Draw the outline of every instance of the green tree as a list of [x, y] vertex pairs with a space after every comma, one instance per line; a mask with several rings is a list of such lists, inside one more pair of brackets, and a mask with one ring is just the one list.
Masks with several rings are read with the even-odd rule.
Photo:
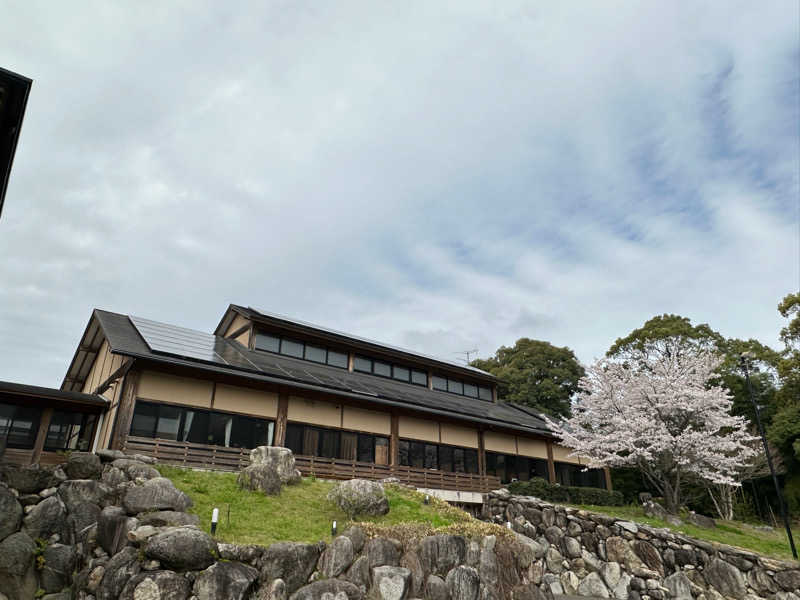
[[781, 385], [775, 396], [775, 414], [768, 431], [768, 438], [781, 452], [790, 471], [797, 473], [796, 477], [800, 477], [800, 293], [786, 295], [777, 308], [783, 317], [790, 319], [788, 324], [781, 329], [780, 337], [785, 346], [778, 361], [777, 370]]
[[470, 364], [498, 377], [498, 395], [501, 399], [531, 407], [541, 412], [554, 416], [569, 416], [572, 397], [576, 394], [579, 388], [579, 382], [585, 373], [572, 350], [566, 347], [558, 347], [544, 341], [520, 338], [513, 347], [501, 346], [493, 357], [486, 359], [477, 359]]

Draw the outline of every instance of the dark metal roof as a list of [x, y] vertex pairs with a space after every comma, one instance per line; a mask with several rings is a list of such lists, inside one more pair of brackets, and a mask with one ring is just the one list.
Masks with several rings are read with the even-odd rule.
[[26, 107], [28, 97], [32, 83], [30, 79], [7, 70], [0, 68], [0, 214], [1, 216], [6, 191]]
[[[214, 335], [164, 324], [136, 317], [96, 310], [94, 315], [101, 324], [113, 352], [164, 364], [187, 367], [213, 373], [232, 375], [253, 380], [277, 383], [301, 389], [315, 390], [369, 402], [380, 405], [403, 407], [424, 413], [434, 414], [547, 436], [552, 436], [542, 419], [528, 411], [511, 404], [490, 402], [433, 390], [409, 384], [265, 352], [250, 350], [237, 342]], [[207, 359], [199, 358], [198, 347], [206, 353]], [[186, 352], [180, 352], [180, 345], [185, 342]], [[147, 345], [145, 340], [149, 341], [157, 350]], [[203, 337], [207, 338], [205, 342], [197, 343]]]
[[100, 395], [87, 394], [37, 386], [3, 381], [0, 381], [0, 393], [22, 396], [31, 396], [46, 399], [54, 399], [72, 403], [85, 404], [105, 408], [109, 405], [109, 401]]
[[496, 381], [496, 377], [492, 374], [472, 366], [402, 348], [366, 338], [346, 333], [279, 314], [265, 311], [260, 309], [232, 304], [214, 332], [221, 336], [232, 319], [225, 317], [232, 311], [239, 313], [246, 318], [255, 322], [269, 324], [316, 336], [367, 352], [377, 352], [407, 360], [425, 363], [435, 368], [461, 372], [465, 375], [492, 382]]

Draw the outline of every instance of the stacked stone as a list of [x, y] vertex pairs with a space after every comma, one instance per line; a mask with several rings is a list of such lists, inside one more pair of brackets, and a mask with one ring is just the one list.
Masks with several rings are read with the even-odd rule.
[[522, 572], [523, 582], [535, 584], [545, 593], [637, 600], [666, 600], [672, 598], [683, 600], [718, 600], [724, 598], [743, 600], [800, 600], [800, 571], [796, 563], [782, 562], [729, 546], [697, 540], [670, 531], [637, 524], [608, 516], [551, 504], [532, 497], [513, 496], [505, 488], [486, 495], [481, 515], [483, 519], [501, 524], [510, 524], [526, 551], [518, 556], [517, 565]]

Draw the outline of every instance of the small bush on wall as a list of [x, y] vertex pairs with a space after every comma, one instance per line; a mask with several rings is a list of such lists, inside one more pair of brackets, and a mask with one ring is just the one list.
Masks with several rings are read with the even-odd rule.
[[518, 495], [534, 496], [547, 501], [575, 504], [585, 504], [605, 506], [621, 506], [625, 504], [625, 500], [622, 494], [616, 490], [611, 492], [599, 488], [564, 486], [552, 484], [541, 478], [534, 478], [529, 481], [519, 481], [509, 484], [508, 488], [511, 493]]

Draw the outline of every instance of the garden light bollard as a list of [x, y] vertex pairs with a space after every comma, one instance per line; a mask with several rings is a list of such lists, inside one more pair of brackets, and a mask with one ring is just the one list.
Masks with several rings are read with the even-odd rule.
[[332, 537], [335, 537], [337, 534], [337, 522], [335, 519], [332, 523], [331, 532]]
[[214, 536], [215, 534], [219, 517], [219, 509], [215, 507], [212, 511], [211, 524], [211, 535]]

